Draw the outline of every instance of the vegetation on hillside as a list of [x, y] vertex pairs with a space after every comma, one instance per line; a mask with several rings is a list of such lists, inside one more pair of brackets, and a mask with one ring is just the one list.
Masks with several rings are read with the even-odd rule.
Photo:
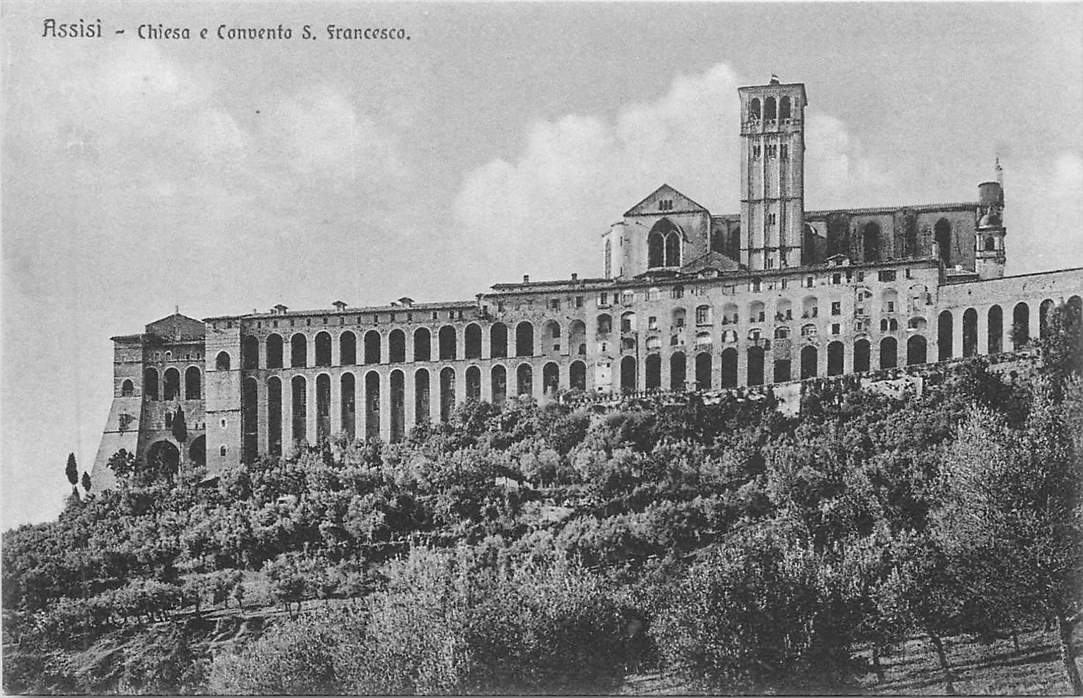
[[[863, 390], [853, 378], [806, 382], [801, 416], [784, 416], [767, 400], [705, 404], [697, 398], [631, 403], [607, 412], [527, 401], [463, 404], [447, 424], [422, 425], [401, 444], [336, 440], [216, 474], [166, 469], [119, 452], [110, 463], [119, 483], [111, 491], [73, 493], [58, 520], [8, 531], [3, 537], [4, 689], [9, 692], [430, 693], [613, 692], [627, 673], [653, 666], [698, 690], [733, 692], [836, 692], [856, 689], [859, 674], [883, 671], [880, 658], [917, 633], [935, 650], [948, 691], [955, 675], [943, 638], [964, 633], [987, 642], [1038, 627], [1057, 641], [1067, 688], [1082, 693], [1071, 637], [1079, 618], [1083, 536], [1083, 397], [1079, 319], [1058, 308], [1037, 362], [1012, 374], [989, 371], [981, 359], [971, 360], [922, 395], [895, 399]], [[248, 618], [281, 609], [266, 629], [222, 642], [226, 618]]]

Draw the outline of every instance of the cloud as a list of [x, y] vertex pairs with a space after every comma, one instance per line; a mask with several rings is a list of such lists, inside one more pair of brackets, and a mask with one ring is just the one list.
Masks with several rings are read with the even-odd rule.
[[[654, 100], [635, 103], [620, 108], [612, 120], [600, 115], [570, 115], [530, 124], [522, 151], [512, 157], [492, 160], [466, 174], [453, 206], [459, 246], [469, 255], [484, 258], [497, 278], [511, 279], [525, 270], [543, 277], [567, 275], [572, 270], [587, 274], [599, 273], [598, 235], [625, 211], [665, 181], [717, 213], [736, 212], [739, 198], [738, 181], [739, 152], [737, 87], [745, 83], [728, 65], [718, 64], [702, 74], [676, 76], [666, 93]], [[867, 153], [839, 118], [809, 111], [807, 140], [816, 144], [807, 151], [808, 186], [805, 199], [827, 204], [865, 193], [885, 181], [883, 170]], [[598, 260], [595, 268], [581, 269], [583, 259]]]

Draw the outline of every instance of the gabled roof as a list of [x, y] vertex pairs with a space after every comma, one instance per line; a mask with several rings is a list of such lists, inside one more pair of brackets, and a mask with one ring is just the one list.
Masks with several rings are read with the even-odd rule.
[[723, 254], [716, 251], [709, 251], [709, 252], [697, 258], [690, 261], [681, 268], [681, 273], [698, 273], [707, 269], [715, 269], [721, 272], [728, 272], [740, 270], [740, 265], [735, 261]]
[[178, 312], [151, 323], [145, 326], [145, 333], [166, 340], [176, 341], [180, 340], [201, 339], [205, 338], [205, 326], [203, 322], [183, 315]]
[[[701, 212], [707, 212], [707, 209], [667, 184], [664, 184], [626, 212], [623, 216], [654, 215], [664, 215], [680, 213]], [[663, 211], [658, 208], [658, 200], [669, 199], [673, 202], [672, 208]]]

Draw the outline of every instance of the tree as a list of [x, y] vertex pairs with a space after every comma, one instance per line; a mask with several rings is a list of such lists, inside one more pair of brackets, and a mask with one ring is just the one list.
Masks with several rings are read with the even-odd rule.
[[92, 486], [92, 482], [88, 473], [85, 470], [82, 475], [82, 485], [85, 492], [90, 492]]
[[177, 411], [172, 422], [172, 433], [178, 442], [183, 444], [187, 439], [188, 435], [185, 417], [182, 407], [178, 405]]
[[78, 470], [74, 453], [69, 453], [65, 470], [65, 473], [69, 482], [74, 488], [78, 483]]
[[986, 410], [974, 410], [944, 463], [945, 505], [936, 520], [936, 531], [950, 554], [967, 566], [967, 576], [975, 588], [984, 590], [988, 605], [997, 606], [1008, 618], [1042, 617], [1055, 619], [1063, 668], [1073, 695], [1083, 695], [1083, 688], [1071, 639], [1072, 631], [1082, 616], [1078, 594], [1083, 577], [1083, 414], [1083, 386], [1077, 378], [1064, 382], [1063, 401], [1053, 397], [1062, 391], [1052, 381], [1039, 380], [1033, 389], [1033, 402], [1027, 421], [1019, 428], [1011, 428], [1001, 416]]

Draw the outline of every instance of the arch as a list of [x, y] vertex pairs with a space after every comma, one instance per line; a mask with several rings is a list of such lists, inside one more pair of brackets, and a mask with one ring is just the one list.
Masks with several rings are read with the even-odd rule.
[[414, 361], [431, 361], [431, 334], [430, 330], [424, 327], [418, 327], [413, 334], [413, 342], [414, 346], [413, 357]]
[[673, 353], [670, 357], [670, 391], [684, 391], [686, 388], [686, 378], [687, 360], [684, 353], [679, 351]]
[[259, 342], [258, 338], [252, 335], [247, 335], [242, 339], [241, 352], [241, 361], [243, 370], [255, 370], [259, 368]]
[[377, 364], [381, 362], [381, 337], [379, 332], [375, 330], [368, 330], [363, 337], [363, 352], [364, 364]]
[[880, 346], [880, 369], [892, 369], [898, 367], [898, 345], [897, 340], [893, 337], [889, 336], [881, 339]]
[[315, 335], [315, 365], [321, 367], [327, 367], [331, 365], [332, 361], [332, 340], [330, 334], [324, 330]]
[[945, 361], [951, 358], [953, 353], [953, 317], [951, 311], [945, 310], [938, 315], [938, 329], [937, 333], [938, 353], [938, 361]]
[[810, 295], [803, 298], [802, 303], [802, 319], [810, 319], [818, 317], [818, 297]]
[[679, 330], [684, 328], [686, 324], [686, 310], [682, 307], [674, 307], [671, 312], [671, 330]]
[[306, 379], [298, 374], [291, 379], [291, 439], [295, 442], [304, 442], [307, 438], [307, 393]]
[[898, 304], [898, 292], [894, 289], [889, 287], [884, 289], [881, 294], [881, 313], [895, 313], [899, 309]]
[[436, 342], [439, 346], [438, 351], [438, 355], [442, 361], [454, 361], [459, 349], [458, 345], [459, 339], [454, 327], [450, 325], [446, 325], [440, 328], [440, 332], [436, 337]]
[[414, 373], [414, 383], [415, 423], [420, 424], [430, 421], [431, 409], [430, 384], [430, 375], [428, 369], [420, 368]]
[[675, 230], [666, 235], [665, 240], [665, 266], [670, 267], [677, 267], [681, 266], [682, 240], [681, 232]]
[[340, 412], [341, 430], [348, 435], [350, 442], [356, 437], [356, 383], [355, 376], [347, 371], [340, 376]]
[[1012, 331], [1013, 349], [1017, 350], [1021, 349], [1029, 342], [1030, 338], [1029, 315], [1029, 305], [1025, 302], [1018, 302], [1013, 310], [1013, 324]]
[[576, 360], [572, 362], [569, 368], [569, 379], [570, 387], [574, 390], [586, 391], [586, 366], [584, 362]]
[[763, 302], [759, 301], [753, 301], [749, 307], [749, 321], [755, 323], [760, 322], [764, 322], [765, 318], [765, 306]]
[[587, 352], [586, 333], [586, 327], [584, 321], [576, 319], [572, 321], [569, 326], [568, 337], [568, 350], [570, 355], [579, 356], [585, 356]]
[[712, 389], [713, 360], [710, 352], [705, 351], [696, 354], [695, 359], [695, 373], [696, 389], [702, 391]]
[[380, 438], [380, 407], [381, 393], [380, 376], [377, 371], [368, 371], [365, 376], [365, 438], [369, 440], [375, 440]]
[[339, 364], [345, 366], [356, 365], [357, 361], [357, 341], [355, 333], [348, 330], [341, 333], [339, 337]]
[[297, 333], [292, 336], [290, 341], [291, 349], [290, 366], [296, 368], [302, 368], [307, 366], [307, 338], [301, 333]]
[[791, 119], [791, 100], [789, 96], [783, 96], [780, 101], [779, 110], [779, 118], [782, 120]]
[[516, 327], [516, 357], [529, 357], [534, 355], [534, 335], [532, 322], [522, 321]]
[[738, 386], [738, 353], [736, 348], [731, 347], [724, 350], [721, 355], [721, 384], [723, 388], [733, 388]]
[[391, 363], [401, 363], [406, 361], [406, 339], [405, 332], [400, 329], [393, 329], [388, 335], [388, 361]]
[[988, 351], [991, 354], [999, 353], [1003, 351], [1003, 309], [998, 305], [994, 305], [989, 308], [987, 315], [987, 329]]
[[133, 381], [129, 379], [125, 379], [122, 384], [121, 389], [121, 397], [131, 397], [134, 393], [134, 385]]
[[321, 444], [329, 438], [331, 433], [330, 417], [331, 393], [330, 375], [321, 372], [316, 378], [316, 443]]
[[1054, 308], [1055, 304], [1053, 300], [1049, 299], [1044, 299], [1039, 306], [1039, 335], [1041, 339], [1045, 339], [1049, 337], [1050, 333], [1049, 320], [1049, 312]]
[[547, 395], [556, 395], [559, 390], [559, 366], [554, 362], [548, 362], [543, 367], [542, 379], [543, 387], [543, 393]]
[[807, 345], [802, 348], [800, 353], [801, 373], [801, 379], [805, 379], [815, 377], [817, 373], [818, 351], [816, 347], [811, 345]]
[[480, 359], [482, 356], [482, 332], [480, 326], [475, 323], [470, 323], [465, 327], [464, 334], [464, 358], [469, 359]]
[[268, 369], [283, 369], [283, 338], [277, 333], [269, 334], [265, 341], [266, 363]]
[[500, 405], [506, 400], [507, 394], [507, 369], [502, 365], [497, 364], [492, 367], [491, 372], [491, 402], [495, 405]]
[[282, 381], [276, 375], [267, 380], [267, 411], [268, 447], [269, 453], [273, 456], [280, 456], [282, 452]]
[[776, 304], [776, 309], [775, 320], [781, 322], [791, 320], [793, 319], [793, 313], [792, 302], [788, 299], [783, 298], [778, 300]]
[[517, 376], [517, 396], [531, 396], [533, 393], [533, 370], [531, 365], [527, 363], [523, 363], [518, 366], [516, 374]]
[[907, 341], [907, 365], [917, 365], [927, 363], [927, 341], [923, 335], [913, 335]]
[[759, 346], [753, 346], [748, 348], [747, 355], [747, 385], [753, 386], [762, 385], [764, 382], [765, 353], [763, 348]]
[[783, 358], [777, 358], [774, 360], [773, 373], [773, 382], [777, 383], [790, 381], [792, 372], [791, 360], [788, 355]]
[[542, 331], [542, 339], [544, 343], [542, 348], [544, 354], [553, 355], [559, 354], [561, 350], [560, 340], [561, 336], [561, 329], [559, 323], [553, 320], [549, 320], [544, 323]]
[[703, 304], [696, 307], [695, 312], [696, 325], [708, 325], [713, 324], [713, 320], [712, 309], [710, 305]]
[[722, 314], [723, 313], [721, 324], [734, 324], [738, 323], [739, 317], [739, 312], [738, 307], [735, 303], [729, 302], [723, 306]]
[[620, 389], [622, 393], [631, 393], [636, 391], [637, 387], [637, 370], [636, 359], [632, 356], [626, 356], [622, 358], [620, 365]]
[[195, 438], [189, 446], [188, 453], [189, 462], [198, 467], [204, 467], [206, 464], [206, 437], [202, 435]]
[[934, 238], [940, 260], [946, 266], [950, 266], [951, 259], [952, 231], [951, 223], [947, 219], [942, 217], [938, 220], [934, 226]]
[[963, 326], [962, 348], [964, 357], [972, 357], [977, 355], [978, 351], [978, 346], [977, 311], [973, 308], [969, 308], [964, 312], [962, 320]]
[[179, 399], [181, 394], [180, 379], [180, 374], [177, 368], [171, 367], [166, 369], [163, 375], [163, 400], [168, 401]]
[[777, 117], [777, 105], [775, 97], [769, 95], [764, 101], [764, 120], [775, 120]]
[[[405, 435], [405, 379], [403, 371], [395, 368], [390, 375], [390, 442], [395, 443], [402, 441]], [[403, 352], [405, 348], [405, 335], [401, 332]], [[389, 346], [389, 356], [391, 351]]]
[[224, 351], [220, 351], [216, 356], [215, 363], [216, 370], [221, 371], [226, 371], [230, 370], [231, 364], [231, 358], [228, 352]]
[[644, 361], [645, 371], [645, 381], [644, 385], [646, 390], [659, 390], [661, 387], [661, 355], [654, 353], [647, 356]]
[[877, 262], [881, 261], [881, 249], [880, 242], [881, 228], [876, 222], [870, 221], [862, 227], [861, 235], [863, 254], [863, 261], [868, 262]]
[[827, 351], [827, 376], [834, 376], [842, 375], [844, 371], [844, 359], [845, 349], [844, 344], [840, 341], [833, 341], [828, 344]]
[[648, 233], [648, 268], [664, 267], [665, 255], [665, 237], [659, 232], [655, 230]]
[[596, 336], [600, 338], [608, 336], [612, 330], [612, 318], [610, 314], [606, 313], [600, 313], [596, 319]]
[[479, 366], [469, 366], [466, 370], [465, 375], [466, 399], [473, 401], [481, 401], [481, 374]]
[[871, 367], [871, 346], [869, 340], [865, 338], [859, 338], [854, 343], [854, 364], [853, 368], [854, 372], [868, 372]]
[[159, 375], [156, 369], [152, 368], [148, 368], [144, 370], [143, 379], [143, 394], [146, 399], [158, 401], [159, 397]]
[[199, 400], [202, 396], [202, 387], [201, 372], [199, 368], [195, 366], [191, 366], [186, 369], [184, 378], [185, 380], [185, 400]]
[[163, 439], [155, 442], [147, 449], [145, 459], [146, 463], [151, 466], [156, 466], [160, 471], [169, 475], [176, 473], [179, 467], [180, 459], [180, 453], [176, 445], [167, 440]]
[[636, 313], [630, 310], [622, 313], [621, 316], [621, 325], [620, 329], [622, 333], [631, 332], [635, 332], [637, 328]]
[[761, 116], [761, 104], [759, 98], [754, 98], [750, 101], [749, 110], [749, 119], [759, 119]]
[[496, 322], [490, 328], [490, 358], [506, 358], [508, 355], [508, 328], [504, 323]]

